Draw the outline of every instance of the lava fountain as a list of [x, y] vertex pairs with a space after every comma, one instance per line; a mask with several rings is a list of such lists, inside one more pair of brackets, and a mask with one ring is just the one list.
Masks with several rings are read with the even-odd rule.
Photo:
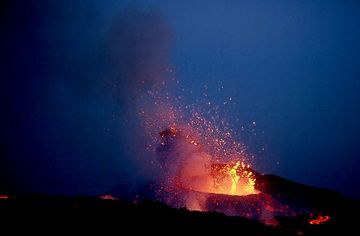
[[[204, 211], [209, 209], [206, 206], [206, 201], [209, 194], [239, 196], [243, 196], [260, 193], [255, 188], [255, 177], [249, 166], [245, 164], [243, 156], [232, 156], [233, 160], [228, 163], [223, 163], [224, 161], [221, 157], [216, 159], [208, 152], [209, 148], [203, 145], [199, 140], [199, 135], [190, 131], [189, 127], [181, 128], [172, 127], [165, 130], [160, 133], [161, 140], [157, 152], [159, 154], [160, 164], [164, 174], [161, 182], [165, 190], [171, 194], [166, 197], [170, 199], [171, 205], [183, 205], [191, 210], [199, 210]], [[173, 196], [177, 196], [175, 201]], [[219, 140], [218, 137], [213, 140]]]
[[253, 175], [253, 173], [250, 169], [250, 165], [245, 165], [243, 161], [238, 161], [234, 164], [213, 164], [212, 166], [213, 168], [212, 175], [214, 179], [214, 191], [209, 191], [209, 192], [218, 194], [222, 194], [242, 196], [252, 194], [256, 194], [259, 192], [255, 188], [255, 183], [256, 179]]
[[211, 195], [224, 196], [246, 196], [257, 195], [261, 192], [255, 189], [256, 177], [249, 164], [250, 157], [245, 150], [245, 146], [233, 137], [234, 132], [221, 114], [219, 106], [211, 107], [209, 101], [206, 106], [196, 105], [182, 105], [181, 96], [172, 96], [165, 90], [166, 82], [154, 85], [148, 90], [139, 113], [144, 125], [144, 131], [149, 137], [148, 150], [155, 152], [157, 157], [153, 162], [159, 169], [157, 183], [160, 187], [157, 188], [157, 199], [162, 201], [173, 207], [185, 207], [191, 210], [210, 211], [207, 201]]
[[182, 105], [181, 96], [172, 97], [164, 88], [165, 82], [154, 86], [148, 91], [139, 113], [144, 125], [141, 132], [148, 135], [147, 149], [156, 154], [151, 162], [157, 169], [155, 182], [151, 188], [152, 199], [160, 201], [174, 208], [187, 208], [188, 210], [218, 212], [231, 216], [240, 216], [258, 220], [267, 224], [277, 225], [276, 216], [292, 216], [294, 211], [282, 204], [266, 193], [262, 193], [256, 183], [262, 176], [250, 167], [252, 156], [247, 153], [244, 145], [233, 136], [234, 132], [221, 114], [219, 106], [211, 107], [208, 101], [204, 107], [200, 104], [194, 105]]

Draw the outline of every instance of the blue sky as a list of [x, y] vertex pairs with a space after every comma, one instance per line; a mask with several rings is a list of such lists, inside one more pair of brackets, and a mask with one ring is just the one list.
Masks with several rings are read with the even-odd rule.
[[[355, 197], [360, 197], [360, 192], [353, 184], [360, 181], [359, 169], [360, 165], [360, 105], [360, 3], [356, 1], [224, 1], [107, 1], [52, 2], [48, 1], [37, 1], [32, 4], [20, 1], [26, 6], [10, 4], [5, 19], [3, 46], [6, 50], [5, 98], [7, 105], [7, 119], [13, 122], [5, 131], [8, 158], [3, 166], [8, 166], [7, 172], [26, 174], [29, 180], [13, 177], [14, 185], [21, 187], [33, 182], [34, 190], [56, 192], [52, 187], [54, 182], [64, 182], [59, 176], [69, 176], [59, 191], [75, 193], [93, 186], [91, 192], [104, 191], [122, 178], [127, 178], [131, 168], [131, 161], [119, 157], [128, 155], [123, 153], [123, 146], [118, 147], [121, 126], [116, 125], [116, 107], [121, 106], [108, 96], [103, 96], [103, 88], [95, 80], [98, 71], [106, 70], [106, 61], [97, 58], [99, 50], [118, 17], [128, 8], [143, 11], [153, 10], [161, 14], [173, 34], [169, 62], [176, 70], [176, 77], [187, 91], [193, 91], [186, 98], [190, 103], [201, 97], [205, 84], [214, 102], [221, 103], [231, 97], [233, 103], [227, 107], [228, 113], [227, 118], [255, 158], [253, 167], [263, 172], [276, 174], [302, 183], [330, 188]], [[241, 132], [241, 126], [248, 127], [256, 121], [256, 132]], [[13, 150], [20, 147], [27, 151], [22, 152]], [[30, 152], [29, 158], [18, 157]], [[78, 77], [94, 77], [87, 81]], [[94, 70], [83, 69], [95, 66]], [[47, 183], [44, 176], [50, 176]]]

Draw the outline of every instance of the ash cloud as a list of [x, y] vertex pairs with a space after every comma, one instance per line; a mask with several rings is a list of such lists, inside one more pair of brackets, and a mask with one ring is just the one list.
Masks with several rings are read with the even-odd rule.
[[107, 65], [111, 68], [105, 72], [106, 83], [115, 95], [116, 103], [120, 105], [122, 109], [121, 118], [122, 121], [121, 130], [123, 141], [123, 145], [126, 150], [126, 156], [130, 157], [132, 165], [136, 168], [133, 173], [135, 173], [136, 177], [147, 179], [152, 176], [156, 175], [157, 169], [155, 152], [154, 154], [145, 149], [149, 139], [149, 131], [144, 128], [144, 119], [138, 115], [144, 109], [152, 111], [149, 115], [157, 116], [153, 98], [148, 91], [154, 92], [154, 87], [159, 84], [168, 79], [165, 72], [169, 65], [170, 52], [172, 39], [172, 31], [160, 13], [155, 11], [140, 11], [132, 9], [128, 9], [118, 16], [111, 28], [104, 48]]
[[120, 15], [111, 29], [106, 45], [105, 49], [109, 57], [109, 66], [114, 70], [110, 69], [111, 85], [118, 93], [122, 95], [121, 98], [128, 104], [132, 104], [132, 101], [140, 96], [155, 83], [164, 79], [164, 73], [169, 63], [169, 56], [172, 36], [170, 28], [166, 23], [159, 12], [151, 11], [147, 11], [127, 10]]
[[150, 160], [143, 157], [145, 148], [137, 115], [139, 100], [151, 85], [164, 78], [163, 73], [168, 64], [171, 42], [171, 31], [159, 12], [132, 9], [123, 11], [110, 21], [103, 21], [95, 2], [84, 3], [37, 1], [30, 2], [18, 0], [7, 3], [7, 13], [2, 19], [2, 31], [4, 36], [1, 40], [1, 48], [3, 49], [2, 92], [4, 107], [2, 142], [4, 147], [1, 151], [6, 160], [1, 160], [1, 177], [0, 190], [11, 192], [39, 192], [61, 194], [100, 194], [112, 188], [117, 184], [124, 185], [129, 189], [138, 180], [149, 176], [147, 165]]

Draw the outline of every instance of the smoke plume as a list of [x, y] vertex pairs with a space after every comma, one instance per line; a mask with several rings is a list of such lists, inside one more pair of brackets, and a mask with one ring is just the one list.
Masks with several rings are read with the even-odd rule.
[[119, 184], [131, 189], [136, 181], [151, 176], [151, 158], [145, 156], [146, 144], [138, 114], [143, 106], [150, 103], [146, 96], [150, 88], [164, 80], [169, 61], [171, 42], [171, 31], [159, 12], [131, 9], [119, 12], [116, 16], [103, 21], [95, 3], [64, 1], [57, 3], [51, 3], [47, 1], [18, 1], [7, 2], [7, 12], [1, 19], [2, 32], [1, 45], [4, 57], [1, 74], [4, 109], [2, 140], [2, 156], [6, 158], [1, 161], [1, 177], [0, 190], [14, 192], [38, 192], [58, 194], [101, 194], [112, 189], [115, 185]]

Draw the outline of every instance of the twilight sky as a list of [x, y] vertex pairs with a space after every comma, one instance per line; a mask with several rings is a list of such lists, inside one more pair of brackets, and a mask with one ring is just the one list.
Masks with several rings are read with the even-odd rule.
[[[119, 184], [131, 186], [133, 182], [141, 181], [153, 172], [132, 155], [134, 147], [128, 147], [129, 124], [123, 124], [123, 115], [128, 109], [132, 79], [140, 68], [147, 68], [145, 72], [156, 77], [157, 68], [167, 64], [176, 71], [175, 75], [185, 89], [189, 103], [201, 98], [205, 85], [213, 102], [221, 104], [231, 98], [231, 104], [226, 106], [227, 118], [250, 153], [254, 154], [254, 168], [262, 172], [276, 174], [306, 184], [329, 188], [359, 199], [360, 191], [356, 186], [360, 181], [360, 37], [360, 2], [347, 0], [311, 1], [280, 0], [216, 1], [209, 0], [173, 1], [94, 1], [42, 1], [10, 0], [1, 2], [1, 36], [0, 41], [1, 53], [0, 90], [2, 106], [1, 125], [0, 191], [23, 191], [74, 194], [96, 194], [104, 192]], [[137, 40], [147, 47], [134, 52], [130, 43]], [[138, 58], [144, 58], [145, 64], [138, 63]], [[137, 63], [132, 64], [129, 55], [134, 59]]]

